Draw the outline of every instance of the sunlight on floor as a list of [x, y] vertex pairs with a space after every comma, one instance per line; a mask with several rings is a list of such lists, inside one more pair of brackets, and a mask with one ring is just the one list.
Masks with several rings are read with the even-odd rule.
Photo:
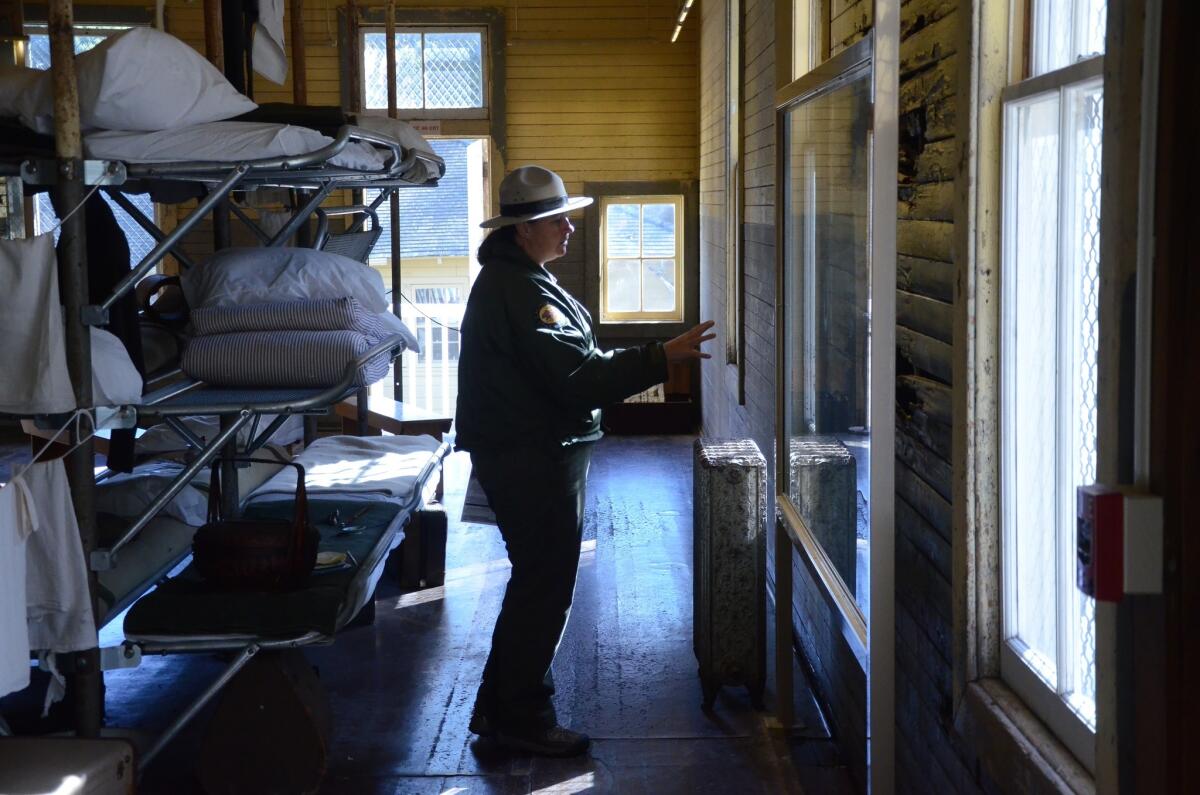
[[588, 772], [565, 781], [535, 790], [530, 795], [569, 795], [573, 793], [580, 793], [593, 789], [595, 785], [595, 777], [593, 772]]

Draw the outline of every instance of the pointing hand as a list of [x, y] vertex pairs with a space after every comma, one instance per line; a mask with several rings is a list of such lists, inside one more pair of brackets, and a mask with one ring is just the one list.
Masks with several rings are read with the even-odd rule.
[[687, 361], [693, 359], [710, 359], [711, 355], [701, 350], [699, 345], [713, 339], [717, 336], [709, 331], [714, 327], [715, 321], [705, 321], [664, 344], [664, 350], [668, 363], [675, 363]]

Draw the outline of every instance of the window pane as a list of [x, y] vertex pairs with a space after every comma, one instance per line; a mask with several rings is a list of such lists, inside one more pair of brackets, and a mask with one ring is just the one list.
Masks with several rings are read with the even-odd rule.
[[1061, 0], [1035, 0], [1033, 11], [1033, 43], [1032, 72], [1035, 76], [1068, 66], [1080, 60], [1103, 53], [1106, 24], [1106, 0], [1076, 0], [1072, 3]]
[[610, 312], [635, 312], [641, 310], [639, 277], [640, 265], [637, 260], [609, 260], [607, 264], [607, 307]]
[[850, 75], [846, 84], [792, 106], [785, 117], [785, 206], [781, 209], [784, 226], [784, 351], [786, 389], [783, 432], [788, 444], [787, 482], [780, 488], [822, 548], [865, 617], [869, 618], [869, 581], [864, 572], [869, 554], [870, 505], [869, 364], [870, 250], [870, 142], [867, 122], [871, 117], [870, 66]]
[[1005, 357], [1009, 425], [1002, 431], [1006, 446], [1005, 517], [1008, 569], [1004, 577], [1014, 613], [1006, 617], [1008, 632], [1029, 648], [1025, 660], [1057, 688], [1058, 543], [1062, 515], [1058, 479], [1058, 323], [1058, 251], [1059, 101], [1055, 93], [1009, 109], [1006, 115], [1009, 165], [1005, 194], [1006, 236], [1006, 299], [1004, 340], [1009, 352]]
[[[422, 80], [421, 39], [420, 33], [396, 33], [397, 107], [411, 109], [423, 107]], [[365, 107], [376, 109], [388, 108], [387, 87], [386, 38], [384, 33], [369, 32], [364, 35], [363, 63], [364, 99]]]
[[648, 257], [674, 257], [676, 253], [676, 208], [674, 204], [648, 204], [643, 206], [643, 215], [642, 232], [643, 236], [642, 255]]
[[425, 35], [426, 99], [425, 108], [474, 108], [483, 107], [482, 34], [476, 32], [464, 33], [430, 33]]
[[605, 251], [609, 257], [639, 257], [641, 253], [641, 243], [639, 222], [640, 218], [640, 204], [611, 204], [607, 206]]
[[[422, 85], [423, 81], [421, 49], [421, 33], [398, 33], [395, 40], [397, 93], [397, 108], [416, 109], [425, 107]], [[384, 86], [386, 86], [386, 62]], [[386, 93], [383, 106], [386, 107]]]
[[651, 312], [669, 312], [675, 309], [676, 303], [675, 260], [644, 260], [643, 290], [642, 297], [644, 311]]

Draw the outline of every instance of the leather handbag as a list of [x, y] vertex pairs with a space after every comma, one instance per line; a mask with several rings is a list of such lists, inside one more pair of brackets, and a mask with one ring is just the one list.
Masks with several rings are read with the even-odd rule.
[[[210, 484], [207, 523], [198, 529], [193, 539], [193, 559], [197, 569], [205, 580], [225, 588], [247, 590], [288, 590], [303, 586], [314, 568], [320, 536], [316, 528], [309, 524], [304, 470], [301, 465], [292, 462], [287, 464], [296, 468], [298, 473], [293, 518], [289, 519], [224, 519], [221, 515], [221, 490], [219, 464], [213, 464]], [[266, 459], [240, 458], [236, 460], [268, 463], [279, 463]]]

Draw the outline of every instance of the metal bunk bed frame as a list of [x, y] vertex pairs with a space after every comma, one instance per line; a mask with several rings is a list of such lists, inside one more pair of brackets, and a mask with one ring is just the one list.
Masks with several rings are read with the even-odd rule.
[[[146, 165], [84, 159], [74, 52], [72, 0], [48, 0], [55, 107], [55, 160], [0, 163], [0, 175], [15, 176], [31, 183], [52, 185], [66, 207], [78, 207], [85, 199], [83, 186], [100, 184], [110, 188], [130, 182], [167, 181], [200, 183], [210, 187], [195, 209], [171, 233], [164, 233], [119, 191], [109, 190], [110, 195], [157, 243], [102, 304], [89, 304], [83, 213], [64, 218], [58, 254], [68, 365], [77, 406], [93, 406], [90, 327], [107, 323], [109, 309], [170, 252], [186, 268], [193, 264], [176, 246], [208, 213], [214, 213], [214, 231], [218, 246], [228, 245], [228, 213], [232, 211], [269, 246], [279, 245], [296, 233], [314, 212], [318, 212], [318, 241], [327, 233], [327, 217], [336, 211], [319, 212], [318, 207], [334, 188], [382, 188], [379, 196], [346, 233], [358, 232], [369, 217], [378, 231], [377, 208], [390, 197], [393, 223], [398, 211], [395, 189], [405, 185], [436, 184], [436, 179], [416, 183], [408, 176], [419, 159], [443, 172], [445, 163], [416, 150], [403, 151], [398, 142], [352, 126], [344, 126], [330, 145], [305, 155], [230, 163], [169, 163]], [[342, 382], [326, 390], [294, 390], [255, 402], [246, 393], [227, 392], [224, 400], [200, 400], [198, 384], [173, 385], [146, 396], [141, 405], [105, 409], [100, 427], [133, 427], [138, 416], [161, 418], [200, 454], [109, 549], [96, 549], [94, 442], [73, 427], [70, 438], [73, 448], [66, 461], [84, 556], [89, 561], [88, 586], [94, 610], [97, 604], [97, 571], [113, 564], [117, 554], [188, 481], [224, 449], [235, 454], [237, 430], [252, 422], [248, 452], [263, 446], [289, 413], [311, 412], [328, 406], [356, 391], [350, 384], [360, 365], [397, 345], [400, 338], [394, 337], [378, 343], [347, 366]], [[103, 670], [137, 666], [143, 653], [151, 654], [235, 649], [237, 654], [224, 671], [178, 716], [141, 756], [140, 770], [260, 651], [332, 642], [332, 635], [309, 632], [290, 638], [181, 638], [168, 642], [125, 643], [116, 649], [78, 651], [64, 671], [75, 677], [75, 727], [78, 737], [100, 737], [103, 714]], [[308, 196], [283, 229], [270, 239], [228, 200], [235, 188], [286, 186]], [[389, 148], [392, 154], [382, 171], [368, 173], [322, 167], [354, 140]], [[221, 430], [207, 446], [177, 419], [188, 414], [215, 414], [221, 417]], [[217, 68], [223, 67], [219, 17], [206, 1], [206, 41]], [[376, 576], [385, 550], [381, 539], [360, 569]], [[421, 471], [419, 483], [426, 483], [449, 450], [444, 443]], [[336, 623], [341, 628], [361, 606], [345, 603]], [[262, 412], [282, 415], [257, 434], [257, 425]], [[303, 104], [303, 65], [295, 83], [297, 101]], [[423, 497], [425, 488], [417, 488], [406, 509], [410, 512]], [[394, 79], [389, 81], [389, 109], [395, 109]], [[395, 77], [394, 53], [389, 46], [388, 73]], [[388, 35], [394, 37], [394, 14], [388, 14]]]

